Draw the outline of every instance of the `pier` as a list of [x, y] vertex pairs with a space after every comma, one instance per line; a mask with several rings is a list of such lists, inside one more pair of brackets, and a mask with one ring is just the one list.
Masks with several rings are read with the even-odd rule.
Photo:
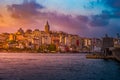
[[108, 56], [97, 54], [87, 54], [86, 57], [88, 59], [115, 59], [115, 57], [111, 55], [112, 56]]

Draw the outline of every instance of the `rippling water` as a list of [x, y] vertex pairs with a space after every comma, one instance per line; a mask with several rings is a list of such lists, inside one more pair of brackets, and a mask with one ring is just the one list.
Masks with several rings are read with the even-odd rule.
[[9, 53], [0, 53], [0, 80], [120, 80], [120, 63], [117, 62], [112, 60], [108, 60], [96, 59], [98, 60], [92, 59], [86, 59], [84, 54], [36, 54], [14, 53], [15, 54]]

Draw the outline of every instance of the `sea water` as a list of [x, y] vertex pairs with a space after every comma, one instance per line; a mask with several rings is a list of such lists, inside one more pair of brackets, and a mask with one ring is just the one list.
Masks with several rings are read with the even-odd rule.
[[120, 80], [120, 63], [116, 61], [112, 60], [94, 59], [86, 59], [85, 54], [55, 54], [57, 53], [50, 54], [42, 53], [44, 54], [38, 53], [0, 53], [0, 80]]

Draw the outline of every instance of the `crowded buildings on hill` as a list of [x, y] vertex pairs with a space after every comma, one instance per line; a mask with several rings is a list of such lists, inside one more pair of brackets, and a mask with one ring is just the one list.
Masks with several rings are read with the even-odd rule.
[[[36, 52], [85, 52], [100, 51], [102, 47], [102, 43], [103, 43], [102, 39], [96, 38], [89, 38], [81, 37], [77, 35], [69, 34], [65, 32], [59, 31], [54, 31], [50, 30], [50, 26], [48, 22], [49, 21], [47, 21], [44, 27], [44, 31], [40, 31], [39, 29], [35, 29], [35, 30], [28, 29], [25, 31], [21, 28], [17, 31], [14, 33], [1, 33], [0, 36], [0, 49], [1, 51], [6, 50], [8, 51], [12, 49], [13, 50], [18, 50], [23, 51], [30, 50]], [[115, 40], [116, 42], [116, 39]]]

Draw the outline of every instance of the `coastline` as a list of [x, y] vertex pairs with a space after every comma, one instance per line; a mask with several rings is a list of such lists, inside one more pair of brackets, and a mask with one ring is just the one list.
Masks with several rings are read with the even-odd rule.
[[88, 52], [78, 51], [63, 51], [65, 52], [57, 51], [45, 51], [33, 49], [22, 49], [13, 48], [9, 49], [0, 49], [0, 53], [36, 53], [49, 54], [49, 53], [56, 54], [74, 54], [72, 53], [77, 54], [75, 53], [79, 54], [78, 53], [80, 54], [82, 53], [86, 54], [90, 54], [92, 52]]
[[1, 51], [0, 49], [0, 53], [17, 53], [15, 54], [20, 53], [26, 53], [30, 54], [28, 53], [35, 54], [33, 53], [38, 54], [89, 54], [91, 52], [56, 52], [58, 51], [54, 52], [43, 52], [31, 51], [22, 51], [24, 50], [18, 51], [7, 50], [3, 50]]

